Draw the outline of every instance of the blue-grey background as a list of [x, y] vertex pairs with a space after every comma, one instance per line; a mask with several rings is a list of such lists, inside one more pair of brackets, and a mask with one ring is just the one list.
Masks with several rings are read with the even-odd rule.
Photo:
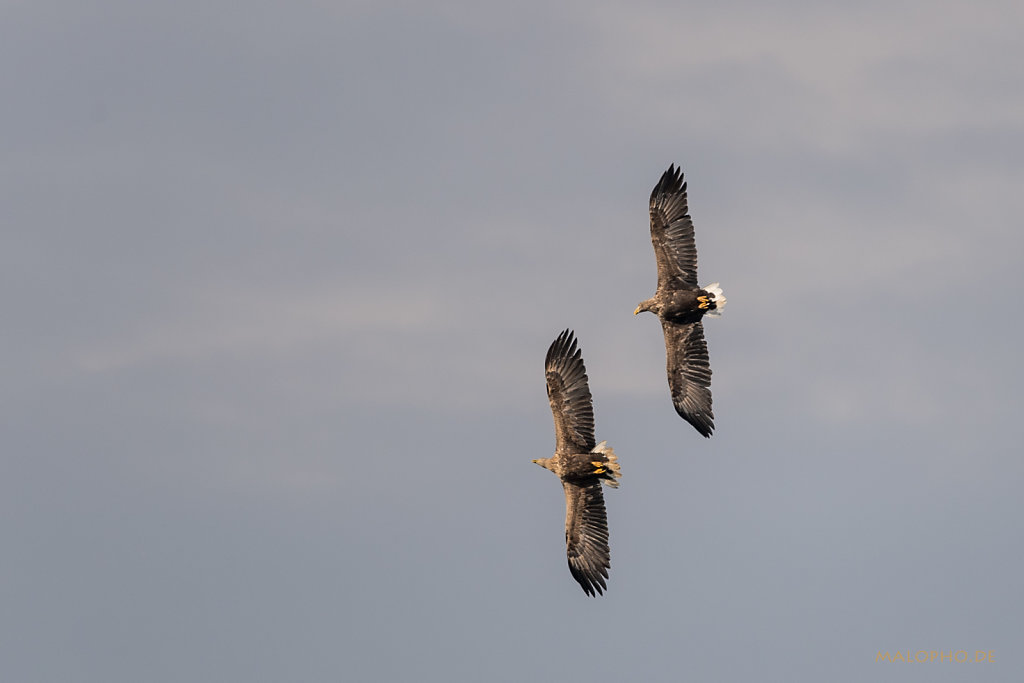
[[[0, 490], [0, 674], [18, 682], [485, 681], [1009, 681], [1024, 667], [1021, 414], [1024, 173], [1024, 7], [1018, 2], [560, 2], [90, 2], [14, 0], [0, 4], [2, 463]], [[708, 441], [674, 415], [666, 387], [661, 326], [631, 310], [655, 290], [646, 198], [670, 162], [686, 170], [704, 282], [720, 281], [731, 305], [707, 324], [718, 432]], [[613, 569], [606, 596], [586, 598], [565, 567], [561, 486], [530, 459], [550, 455], [554, 439], [542, 372], [545, 348], [567, 326], [579, 334], [595, 398], [598, 435], [621, 455], [623, 487], [608, 493]], [[995, 663], [876, 663], [878, 651], [993, 650]]]

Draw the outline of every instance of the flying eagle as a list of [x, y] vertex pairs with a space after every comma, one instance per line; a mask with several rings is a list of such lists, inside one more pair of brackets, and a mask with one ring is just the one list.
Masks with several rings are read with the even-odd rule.
[[727, 302], [717, 282], [701, 288], [697, 284], [697, 255], [692, 221], [688, 213], [686, 186], [681, 169], [677, 169], [673, 164], [662, 176], [650, 195], [650, 230], [657, 263], [658, 283], [654, 297], [641, 302], [634, 311], [634, 316], [644, 310], [655, 313], [662, 322], [666, 348], [668, 384], [676, 411], [705, 437], [710, 437], [714, 428], [711, 391], [711, 368], [701, 320], [705, 314], [718, 315]]
[[555, 473], [562, 481], [566, 503], [565, 535], [569, 570], [574, 578], [588, 595], [602, 594], [606, 586], [610, 561], [606, 512], [601, 485], [616, 487], [621, 474], [616, 455], [604, 442], [595, 445], [593, 406], [585, 367], [573, 332], [567, 329], [560, 334], [548, 349], [545, 361], [547, 391], [554, 420], [556, 445], [553, 457], [533, 460], [537, 464]]

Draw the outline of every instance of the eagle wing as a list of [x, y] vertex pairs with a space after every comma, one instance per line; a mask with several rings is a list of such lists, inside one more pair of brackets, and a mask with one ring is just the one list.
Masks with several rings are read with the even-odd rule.
[[566, 503], [566, 541], [568, 565], [573, 577], [588, 595], [603, 594], [610, 565], [610, 554], [606, 511], [600, 481], [596, 476], [587, 481], [563, 481]]
[[553, 416], [556, 436], [556, 452], [575, 453], [587, 453], [595, 446], [593, 406], [585, 366], [573, 332], [567, 329], [560, 334], [548, 349], [545, 362], [547, 391]]
[[671, 395], [676, 411], [705, 437], [710, 437], [714, 428], [711, 391], [711, 372], [708, 352], [701, 321], [680, 324], [662, 320], [666, 348], [667, 372]]
[[656, 257], [658, 274], [658, 290], [684, 288], [697, 289], [697, 254], [692, 220], [688, 213], [687, 192], [681, 169], [677, 169], [673, 164], [663, 175], [653, 190], [650, 199], [650, 221], [651, 237]]

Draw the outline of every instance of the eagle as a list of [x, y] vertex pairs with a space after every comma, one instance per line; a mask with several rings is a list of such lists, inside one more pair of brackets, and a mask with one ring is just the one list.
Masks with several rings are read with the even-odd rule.
[[570, 573], [588, 595], [595, 597], [606, 589], [610, 559], [606, 511], [601, 484], [617, 488], [621, 471], [615, 453], [605, 442], [595, 443], [593, 406], [585, 367], [573, 331], [565, 329], [548, 348], [545, 360], [546, 386], [554, 421], [556, 445], [553, 457], [532, 460], [537, 464], [555, 473], [562, 482], [566, 505], [565, 532], [567, 557]]
[[697, 254], [692, 220], [688, 213], [687, 190], [682, 171], [673, 164], [661, 177], [651, 194], [649, 204], [651, 238], [657, 263], [658, 281], [655, 296], [639, 303], [634, 312], [650, 311], [658, 316], [662, 323], [666, 350], [667, 376], [673, 403], [677, 413], [705, 437], [710, 437], [714, 429], [711, 390], [711, 371], [702, 320], [705, 314], [719, 315], [726, 301], [718, 282], [700, 288], [697, 284]]

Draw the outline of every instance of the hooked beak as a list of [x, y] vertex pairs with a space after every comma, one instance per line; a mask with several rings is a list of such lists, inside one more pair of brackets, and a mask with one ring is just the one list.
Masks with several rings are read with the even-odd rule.
[[641, 312], [641, 308], [640, 306], [636, 306], [638, 307], [634, 310], [633, 314], [636, 315], [640, 312]]

